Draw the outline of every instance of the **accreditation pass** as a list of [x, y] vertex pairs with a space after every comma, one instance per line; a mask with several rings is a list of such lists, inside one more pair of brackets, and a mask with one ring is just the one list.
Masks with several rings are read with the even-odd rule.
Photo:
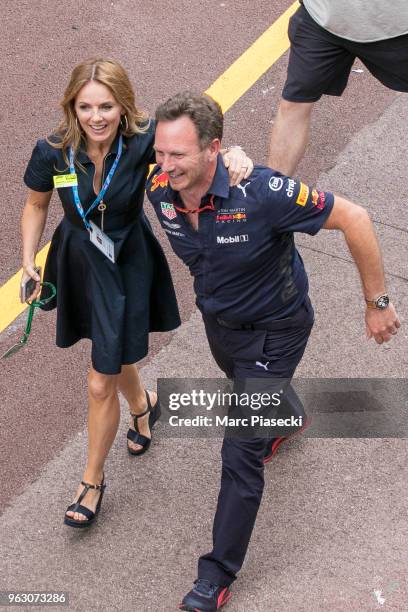
[[114, 243], [96, 224], [91, 221], [88, 221], [91, 227], [90, 234], [90, 241], [114, 264], [115, 262]]

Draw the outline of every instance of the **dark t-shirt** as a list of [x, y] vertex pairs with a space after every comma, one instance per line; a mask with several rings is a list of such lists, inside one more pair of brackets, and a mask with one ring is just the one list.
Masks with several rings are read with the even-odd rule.
[[182, 212], [178, 212], [175, 207], [184, 207], [178, 193], [172, 190], [164, 173], [157, 166], [148, 180], [147, 194], [175, 252], [189, 268], [193, 277], [198, 306], [204, 313], [218, 315], [227, 320], [245, 323], [268, 318], [276, 319], [291, 316], [303, 302], [308, 291], [308, 281], [303, 262], [295, 246], [293, 232], [303, 232], [313, 235], [319, 231], [330, 213], [334, 202], [333, 194], [313, 189], [298, 181], [284, 176], [268, 168], [256, 166], [251, 176], [237, 187], [230, 188], [228, 173], [219, 155], [216, 172], [211, 186], [201, 205], [213, 202], [214, 210], [199, 212], [199, 228], [195, 231]]

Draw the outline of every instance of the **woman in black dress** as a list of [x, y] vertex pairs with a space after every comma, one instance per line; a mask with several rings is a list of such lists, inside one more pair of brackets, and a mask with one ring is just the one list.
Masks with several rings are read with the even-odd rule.
[[[135, 364], [148, 353], [148, 332], [172, 330], [180, 324], [176, 298], [166, 258], [143, 212], [143, 198], [149, 164], [154, 162], [154, 124], [136, 107], [134, 93], [127, 73], [116, 61], [91, 59], [75, 67], [62, 101], [63, 119], [51, 137], [37, 142], [24, 176], [29, 192], [22, 216], [23, 256], [23, 281], [30, 277], [38, 281], [32, 300], [39, 294], [39, 278], [35, 271], [35, 257], [45, 224], [53, 187], [57, 188], [65, 215], [53, 235], [43, 278], [57, 286], [57, 299], [45, 309], [57, 307], [57, 325], [56, 342], [59, 347], [69, 347], [84, 337], [92, 340], [92, 361], [88, 375], [88, 462], [73, 503], [68, 508], [64, 520], [69, 526], [82, 527], [92, 524], [98, 513], [104, 489], [104, 464], [117, 432], [120, 416], [118, 390], [122, 392], [129, 404], [132, 417], [127, 441], [129, 453], [140, 455], [150, 446], [151, 430], [161, 411], [156, 393], [145, 391]], [[251, 162], [238, 151], [232, 163], [235, 177], [237, 163], [245, 168]], [[239, 178], [249, 173], [242, 169]]]

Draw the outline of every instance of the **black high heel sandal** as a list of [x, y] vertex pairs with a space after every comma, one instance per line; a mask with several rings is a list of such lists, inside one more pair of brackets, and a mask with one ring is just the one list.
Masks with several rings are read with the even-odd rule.
[[[65, 513], [64, 524], [72, 527], [81, 528], [87, 527], [93, 523], [94, 523], [100, 509], [103, 496], [106, 485], [104, 482], [104, 477], [103, 475], [102, 484], [96, 485], [81, 481], [81, 483], [84, 487], [77, 501], [72, 504], [67, 508], [66, 512], [71, 511], [80, 513], [86, 516], [88, 520], [77, 520], [71, 517], [68, 517]], [[95, 489], [100, 490], [100, 496], [96, 508], [94, 512], [82, 505], [81, 502], [90, 489]]]
[[159, 397], [154, 407], [152, 407], [149, 395], [146, 390], [145, 392], [147, 401], [147, 408], [143, 413], [135, 415], [131, 413], [131, 415], [134, 419], [134, 423], [135, 431], [129, 428], [127, 435], [127, 439], [131, 440], [133, 443], [141, 445], [143, 447], [138, 450], [131, 449], [127, 442], [127, 449], [130, 455], [136, 456], [144, 454], [149, 448], [151, 443], [152, 438], [149, 438], [139, 433], [137, 420], [149, 413], [149, 425], [151, 436], [154, 425], [161, 415], [161, 407]]

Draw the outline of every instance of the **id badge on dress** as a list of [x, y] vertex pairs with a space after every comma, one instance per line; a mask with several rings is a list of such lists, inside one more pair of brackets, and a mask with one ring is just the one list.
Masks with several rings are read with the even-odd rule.
[[77, 175], [76, 173], [70, 173], [72, 174], [58, 175], [54, 175], [53, 178], [54, 187], [58, 189], [59, 188], [78, 186], [78, 182]]
[[91, 221], [88, 221], [91, 227], [90, 236], [90, 240], [111, 262], [115, 263], [114, 243], [96, 224]]

